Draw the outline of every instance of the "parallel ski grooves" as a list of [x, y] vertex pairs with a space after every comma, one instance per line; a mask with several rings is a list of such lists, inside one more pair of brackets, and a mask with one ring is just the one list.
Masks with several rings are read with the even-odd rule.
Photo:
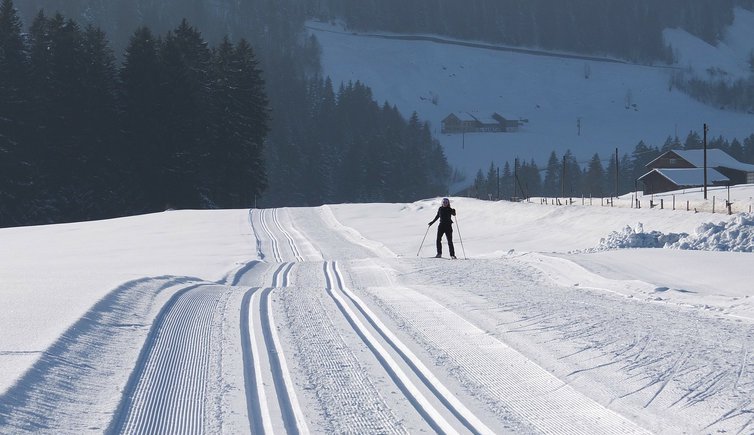
[[275, 262], [283, 262], [283, 261], [278, 244], [278, 240], [277, 239], [270, 228], [265, 217], [265, 216], [274, 212], [271, 210], [267, 209], [261, 211], [260, 216], [260, 223], [263, 229], [268, 236], [270, 241], [272, 254]]
[[[328, 292], [357, 334], [361, 337], [396, 384], [432, 428], [439, 433], [456, 433], [455, 429], [427, 399], [392, 357], [351, 309], [341, 294], [345, 295], [354, 302], [348, 290], [343, 286], [341, 278], [335, 262], [330, 263], [326, 262], [324, 266]], [[466, 418], [462, 423], [469, 425], [474, 433], [494, 433], [476, 418], [475, 427], [469, 424], [470, 419]], [[385, 337], [384, 333], [366, 311], [361, 312], [369, 320], [373, 327]], [[464, 411], [452, 410], [453, 414], [463, 415]], [[445, 406], [449, 406], [450, 402], [439, 397]], [[337, 283], [337, 290], [333, 283]], [[425, 377], [432, 376], [427, 373]], [[394, 342], [390, 345], [395, 347]]]
[[[260, 303], [260, 312], [262, 331], [266, 347], [275, 388], [282, 415], [281, 415], [285, 428], [287, 434], [296, 434], [300, 433], [298, 426], [292, 398], [284, 379], [284, 375], [281, 363], [282, 354], [282, 350], [277, 347], [272, 336], [272, 328], [269, 309], [269, 295], [273, 288], [267, 288], [262, 291]], [[286, 272], [290, 271], [289, 267]]]
[[286, 231], [282, 225], [278, 217], [278, 213], [279, 209], [273, 209], [273, 220], [279, 230], [283, 233], [287, 240], [296, 261], [305, 261], [301, 255], [297, 247], [294, 239], [291, 234]]
[[[284, 263], [279, 265], [272, 275], [271, 286], [259, 291], [249, 290], [243, 298], [241, 320], [245, 374], [245, 383], [250, 429], [251, 433], [273, 433], [276, 421], [282, 421], [286, 433], [309, 433], [301, 408], [298, 404], [293, 383], [290, 378], [282, 348], [277, 337], [271, 306], [270, 294], [275, 288], [287, 286], [294, 263]], [[273, 382], [272, 386], [264, 384], [262, 364], [263, 359], [269, 362], [270, 375]], [[270, 403], [271, 395], [277, 398], [281, 415], [272, 415]]]
[[127, 390], [133, 393], [126, 397], [123, 408], [127, 413], [121, 427], [116, 428], [115, 432], [152, 434], [163, 433], [180, 433], [185, 434], [202, 433], [206, 423], [204, 408], [212, 322], [220, 291], [217, 287], [201, 286], [190, 291], [186, 290], [168, 303], [156, 322], [156, 327], [145, 344], [145, 352], [143, 362], [137, 368], [138, 373]]
[[242, 300], [240, 319], [241, 341], [244, 371], [244, 382], [247, 405], [247, 411], [251, 433], [264, 433], [263, 421], [261, 408], [257, 393], [258, 388], [263, 388], [256, 381], [256, 365], [255, 357], [251, 348], [251, 340], [249, 323], [249, 308], [252, 295], [260, 289], [252, 288], [245, 293]]
[[[255, 245], [258, 257], [263, 260], [264, 254], [261, 247], [261, 240], [258, 236], [258, 234], [255, 228], [253, 220], [253, 214], [254, 208], [249, 210], [248, 218], [251, 229], [255, 239]], [[261, 215], [260, 218], [261, 220]]]

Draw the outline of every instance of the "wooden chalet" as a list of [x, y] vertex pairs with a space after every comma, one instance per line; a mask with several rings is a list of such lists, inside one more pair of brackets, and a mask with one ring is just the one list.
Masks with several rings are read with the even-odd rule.
[[523, 121], [516, 120], [509, 120], [496, 113], [488, 117], [477, 116], [466, 112], [459, 112], [450, 114], [441, 121], [441, 131], [448, 134], [457, 133], [480, 132], [508, 132], [517, 131]]
[[[700, 187], [704, 185], [704, 150], [672, 150], [664, 153], [646, 165], [650, 171], [638, 179], [643, 185], [645, 194], [658, 193], [692, 187]], [[712, 186], [746, 184], [754, 184], [754, 165], [739, 162], [720, 149], [708, 149], [707, 154], [707, 185]]]

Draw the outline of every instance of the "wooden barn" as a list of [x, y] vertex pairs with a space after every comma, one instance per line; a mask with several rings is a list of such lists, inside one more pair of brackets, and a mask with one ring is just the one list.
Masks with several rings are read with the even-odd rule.
[[[650, 171], [638, 179], [643, 185], [645, 194], [657, 193], [693, 187], [700, 187], [704, 185], [704, 150], [672, 150], [664, 153], [646, 165]], [[754, 165], [743, 163], [738, 161], [720, 149], [709, 149], [707, 153], [707, 182], [709, 186], [745, 184], [754, 184]]]
[[459, 133], [484, 132], [510, 132], [517, 131], [523, 121], [516, 120], [509, 120], [496, 113], [494, 113], [488, 117], [474, 115], [467, 112], [459, 112], [450, 114], [441, 121], [441, 132], [446, 134]]

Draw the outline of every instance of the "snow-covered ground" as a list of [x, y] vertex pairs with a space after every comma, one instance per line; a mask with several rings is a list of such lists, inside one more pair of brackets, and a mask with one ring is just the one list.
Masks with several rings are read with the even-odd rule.
[[[443, 145], [450, 164], [463, 171], [471, 183], [478, 169], [486, 171], [492, 161], [501, 167], [506, 161], [512, 165], [516, 158], [529, 162], [532, 158], [542, 168], [553, 150], [560, 156], [569, 148], [579, 161], [587, 162], [596, 152], [605, 160], [619, 148], [621, 154], [631, 152], [640, 140], [655, 146], [662, 146], [668, 136], [678, 136], [683, 142], [690, 131], [702, 132], [704, 122], [710, 126], [709, 136], [742, 139], [754, 133], [754, 114], [737, 113], [703, 105], [670, 86], [672, 71], [685, 70], [706, 79], [711, 78], [707, 70], [713, 67], [718, 77], [736, 78], [747, 77], [750, 72], [747, 62], [754, 46], [754, 12], [736, 8], [736, 19], [718, 46], [712, 46], [682, 30], [669, 28], [664, 35], [679, 60], [674, 67], [640, 65], [554, 56], [550, 53], [536, 55], [469, 47], [452, 43], [381, 38], [377, 35], [359, 35], [327, 23], [309, 22], [308, 29], [321, 43], [323, 71], [336, 83], [360, 80], [372, 88], [375, 99], [397, 105], [406, 118], [415, 111], [432, 125], [434, 133]], [[494, 111], [509, 119], [528, 119], [528, 123], [517, 133], [441, 134], [441, 120], [455, 112], [468, 112], [487, 119]]]
[[[0, 230], [0, 433], [260, 433], [264, 432], [363, 433], [752, 433], [754, 386], [754, 292], [751, 251], [754, 240], [751, 214], [727, 215], [664, 209], [497, 202], [450, 198], [458, 212], [454, 232], [459, 260], [433, 259], [435, 227], [427, 227], [441, 201], [433, 198], [409, 204], [346, 204], [309, 208], [214, 211], [177, 211], [105, 221]], [[643, 249], [672, 234], [686, 234], [686, 243]], [[751, 198], [754, 186], [733, 191], [733, 202]]]

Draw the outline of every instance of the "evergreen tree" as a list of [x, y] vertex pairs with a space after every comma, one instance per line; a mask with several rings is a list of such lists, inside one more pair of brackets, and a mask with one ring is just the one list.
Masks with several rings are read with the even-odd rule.
[[496, 167], [494, 166], [494, 162], [491, 162], [486, 175], [485, 184], [485, 194], [484, 198], [486, 199], [490, 197], [498, 200], [498, 176]]
[[662, 152], [665, 152], [676, 149], [683, 149], [683, 145], [680, 143], [680, 139], [677, 136], [675, 137], [668, 136], [665, 141], [661, 149]]
[[472, 196], [479, 199], [485, 199], [487, 192], [486, 185], [487, 187], [487, 181], [481, 169], [478, 169], [473, 185], [473, 191]]
[[41, 223], [77, 220], [86, 214], [87, 207], [93, 200], [93, 193], [88, 187], [81, 184], [86, 172], [83, 159], [85, 155], [84, 132], [87, 127], [85, 90], [86, 64], [87, 60], [84, 51], [84, 36], [78, 25], [73, 20], [65, 20], [60, 13], [49, 19], [40, 12], [31, 27], [30, 34], [31, 43], [30, 78], [32, 85], [30, 99], [33, 110], [30, 118], [35, 121], [34, 134], [30, 139], [34, 145], [33, 162], [35, 173], [37, 199], [32, 200], [34, 210], [42, 214], [37, 217], [32, 217], [32, 221]]
[[633, 163], [630, 157], [626, 152], [620, 159], [619, 168], [619, 194], [623, 194], [627, 192], [631, 192], [635, 190], [635, 180], [633, 177], [634, 172]]
[[744, 150], [743, 146], [740, 141], [736, 138], [734, 138], [730, 145], [729, 154], [735, 159], [742, 162], [744, 161]]
[[117, 92], [118, 94], [117, 72], [114, 55], [103, 31], [89, 25], [82, 34], [82, 63], [80, 119], [81, 152], [80, 163], [81, 171], [76, 182], [76, 189], [88, 192], [89, 198], [82, 203], [78, 210], [82, 218], [103, 217], [112, 217], [120, 214], [126, 204], [123, 200], [120, 180], [123, 157], [119, 154], [117, 128], [119, 116]]
[[603, 188], [603, 196], [609, 196], [611, 197], [620, 195], [620, 189], [619, 185], [616, 192], [616, 166], [618, 162], [616, 162], [616, 156], [612, 153], [609, 159], [608, 158], [608, 163], [604, 170], [604, 179], [602, 184]]
[[209, 185], [211, 201], [221, 207], [252, 207], [254, 197], [260, 194], [266, 186], [266, 173], [263, 160], [263, 141], [267, 134], [268, 104], [264, 88], [264, 83], [251, 46], [244, 39], [235, 48], [227, 38], [213, 53], [213, 118], [213, 136], [212, 165], [206, 169], [214, 170]]
[[648, 172], [647, 164], [659, 156], [659, 149], [649, 147], [641, 140], [636, 146], [632, 154], [632, 163], [631, 165], [633, 170], [632, 179], [636, 180], [643, 175]]
[[534, 160], [533, 159], [528, 163], [524, 161], [519, 169], [519, 178], [522, 188], [525, 193], [524, 197], [541, 196], [542, 188], [542, 182], [539, 169]]
[[583, 182], [584, 184], [584, 195], [589, 195], [595, 197], [604, 197], [605, 189], [605, 183], [606, 177], [604, 169], [598, 153], [595, 153], [591, 159], [584, 174]]
[[687, 150], [699, 149], [703, 148], [703, 143], [702, 139], [698, 133], [694, 131], [690, 131], [684, 143], [684, 149]]
[[743, 140], [743, 157], [742, 161], [749, 163], [754, 164], [754, 134], [753, 134]]
[[550, 155], [548, 162], [543, 185], [543, 190], [542, 194], [545, 196], [555, 197], [560, 195], [561, 172], [562, 173], [561, 163], [554, 151]]
[[161, 49], [161, 58], [164, 74], [161, 84], [161, 91], [165, 112], [163, 128], [165, 132], [163, 139], [168, 158], [165, 164], [165, 202], [182, 208], [207, 207], [216, 207], [210, 197], [208, 182], [200, 165], [211, 153], [212, 142], [209, 122], [210, 118], [211, 86], [211, 54], [200, 33], [184, 19], [176, 30], [167, 34]]
[[578, 162], [569, 149], [566, 152], [564, 156], [565, 172], [564, 182], [565, 196], [568, 197], [579, 196], [583, 194], [582, 185], [582, 172]]
[[143, 27], [135, 31], [125, 51], [124, 61], [120, 73], [123, 112], [122, 123], [125, 143], [124, 147], [126, 178], [129, 191], [126, 195], [131, 203], [130, 210], [136, 212], [155, 211], [162, 210], [171, 196], [165, 190], [168, 175], [165, 167], [170, 157], [169, 150], [166, 143], [167, 133], [164, 129], [168, 110], [162, 97], [162, 79], [165, 75], [162, 70], [159, 48], [161, 44], [154, 36], [149, 28]]
[[518, 190], [517, 186], [514, 190], [515, 179], [514, 181], [510, 164], [507, 160], [504, 165], [503, 170], [501, 176], [501, 195], [505, 198], [513, 198], [515, 192], [519, 191]]
[[24, 147], [28, 130], [27, 107], [25, 99], [28, 90], [25, 80], [28, 75], [28, 58], [21, 34], [22, 25], [12, 0], [3, 0], [0, 6], [0, 227], [15, 223], [22, 219], [20, 215], [21, 199], [30, 181], [27, 151]]

